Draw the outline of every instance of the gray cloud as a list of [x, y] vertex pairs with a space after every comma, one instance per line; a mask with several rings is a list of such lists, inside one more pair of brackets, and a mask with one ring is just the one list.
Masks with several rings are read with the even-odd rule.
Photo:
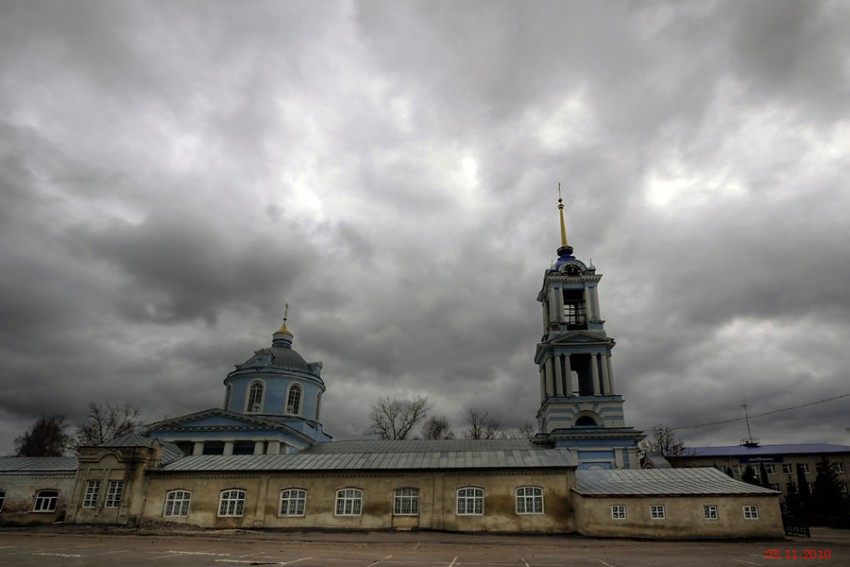
[[[219, 405], [227, 371], [269, 342], [287, 301], [296, 348], [309, 360], [324, 360], [326, 429], [340, 439], [364, 434], [369, 404], [381, 395], [425, 396], [461, 430], [466, 408], [480, 406], [511, 428], [533, 419], [539, 402], [533, 351], [542, 330], [536, 292], [558, 244], [555, 184], [564, 186], [570, 242], [605, 275], [600, 292], [608, 332], [616, 338], [615, 379], [626, 400], [627, 420], [636, 427], [697, 425], [741, 417], [744, 396], [753, 415], [846, 393], [848, 315], [847, 192], [848, 8], [832, 2], [669, 2], [570, 4], [566, 3], [251, 3], [198, 2], [185, 4], [6, 2], [0, 10], [0, 386], [0, 454], [41, 414], [62, 413], [78, 421], [87, 401], [138, 403], [151, 421]], [[763, 442], [820, 441], [845, 443], [848, 398], [752, 420]], [[691, 443], [735, 443], [747, 434], [742, 421], [678, 431]]]

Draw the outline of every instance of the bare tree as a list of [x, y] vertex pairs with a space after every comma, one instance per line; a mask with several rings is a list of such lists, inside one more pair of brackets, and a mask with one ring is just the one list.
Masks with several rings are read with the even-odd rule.
[[53, 416], [49, 417], [41, 416], [28, 431], [14, 440], [17, 456], [28, 457], [57, 457], [62, 456], [71, 444], [71, 436], [66, 432], [67, 426], [64, 416]]
[[454, 439], [455, 435], [450, 426], [448, 419], [444, 415], [432, 416], [427, 419], [423, 425], [422, 430], [422, 435], [424, 439], [434, 440], [447, 439]]
[[640, 442], [640, 448], [643, 453], [651, 453], [660, 454], [665, 457], [670, 456], [685, 456], [691, 453], [683, 443], [677, 439], [673, 430], [668, 424], [657, 424], [652, 429], [649, 436]]
[[401, 400], [382, 396], [371, 408], [370, 417], [371, 424], [368, 433], [378, 435], [381, 439], [394, 440], [405, 440], [415, 425], [425, 419], [431, 406], [427, 397], [421, 396], [411, 400]]
[[500, 424], [498, 420], [490, 418], [488, 412], [475, 408], [469, 408], [467, 414], [468, 424], [468, 428], [466, 432], [466, 437], [470, 439], [494, 439], [498, 436]]
[[86, 421], [77, 427], [76, 446], [93, 445], [98, 445], [134, 431], [140, 426], [140, 411], [138, 407], [128, 403], [121, 406], [113, 406], [108, 403], [104, 405], [92, 402], [87, 405]]

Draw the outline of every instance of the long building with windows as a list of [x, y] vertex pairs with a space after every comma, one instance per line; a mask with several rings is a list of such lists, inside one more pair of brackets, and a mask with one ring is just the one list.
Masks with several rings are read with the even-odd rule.
[[319, 362], [307, 362], [294, 348], [286, 317], [268, 347], [260, 348], [225, 377], [224, 405], [151, 424], [145, 434], [131, 434], [98, 446], [81, 448], [77, 458], [57, 459], [0, 458], [0, 523], [52, 522], [60, 519], [71, 523], [129, 525], [163, 522], [213, 528], [257, 528], [418, 529], [466, 531], [566, 533], [621, 537], [775, 537], [783, 535], [777, 491], [736, 481], [713, 468], [643, 470], [638, 467], [637, 444], [643, 434], [626, 425], [623, 397], [617, 393], [612, 362], [613, 339], [605, 333], [597, 287], [601, 277], [594, 266], [575, 257], [566, 237], [562, 202], [559, 198], [561, 238], [557, 261], [546, 271], [538, 298], [543, 308], [543, 334], [534, 355], [540, 392], [537, 433], [532, 440], [335, 441], [322, 429], [321, 398], [326, 389]]

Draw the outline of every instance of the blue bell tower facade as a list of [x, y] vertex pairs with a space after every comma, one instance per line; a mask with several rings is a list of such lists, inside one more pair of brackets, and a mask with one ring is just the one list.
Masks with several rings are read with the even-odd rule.
[[542, 287], [537, 298], [543, 307], [543, 336], [537, 346], [534, 359], [539, 371], [541, 404], [537, 414], [539, 430], [536, 440], [572, 450], [577, 454], [580, 468], [639, 468], [637, 444], [643, 437], [642, 433], [626, 426], [623, 408], [623, 399], [616, 391], [611, 355], [616, 342], [605, 333], [597, 288], [602, 276], [596, 273], [596, 267], [575, 257], [567, 239], [564, 220], [563, 201], [558, 198], [561, 229], [561, 245], [558, 249], [558, 259], [545, 273]]

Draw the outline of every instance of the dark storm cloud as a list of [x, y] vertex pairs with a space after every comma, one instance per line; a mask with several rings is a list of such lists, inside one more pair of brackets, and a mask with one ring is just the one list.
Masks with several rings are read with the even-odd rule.
[[[0, 10], [0, 198], [0, 381], [9, 395], [0, 400], [1, 452], [10, 451], [12, 438], [42, 413], [78, 419], [86, 401], [136, 402], [151, 421], [218, 405], [226, 372], [268, 342], [288, 301], [296, 348], [308, 359], [324, 361], [326, 429], [340, 439], [364, 433], [369, 404], [381, 395], [428, 397], [461, 430], [465, 409], [479, 406], [511, 428], [533, 419], [539, 403], [534, 347], [542, 331], [536, 294], [557, 246], [556, 185], [563, 183], [570, 242], [605, 275], [599, 291], [607, 329], [617, 340], [614, 381], [626, 398], [627, 421], [637, 427], [695, 425], [741, 417], [744, 396], [754, 415], [845, 392], [848, 336], [847, 178], [848, 8], [835, 2], [778, 2], [414, 3], [198, 2], [179, 4], [6, 2]], [[843, 441], [847, 398], [752, 420], [763, 441]], [[678, 431], [691, 443], [733, 443], [747, 435], [738, 422]]]

